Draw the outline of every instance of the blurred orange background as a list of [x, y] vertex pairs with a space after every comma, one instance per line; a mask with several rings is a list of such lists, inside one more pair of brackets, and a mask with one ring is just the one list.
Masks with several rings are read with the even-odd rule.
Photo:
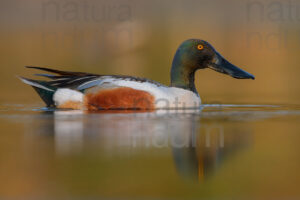
[[298, 77], [300, 70], [298, 66], [300, 44], [299, 23], [297, 9], [300, 5], [297, 1], [239, 1], [235, 0], [225, 1], [191, 1], [172, 0], [166, 1], [129, 1], [49, 0], [38, 1], [34, 0], [25, 1], [9, 0], [2, 0], [0, 8], [0, 41], [1, 90], [4, 92], [0, 99], [1, 103], [9, 101], [18, 102], [35, 102], [40, 100], [32, 89], [24, 85], [16, 79], [15, 75], [30, 75], [33, 71], [23, 69], [24, 65], [33, 65], [57, 68], [63, 70], [84, 71], [105, 74], [124, 74], [145, 77], [169, 84], [169, 72], [174, 53], [181, 42], [189, 38], [199, 38], [209, 41], [223, 56], [236, 65], [255, 75], [257, 80], [236, 80], [210, 70], [200, 70], [196, 76], [196, 86], [202, 98], [205, 103], [229, 103], [294, 104], [298, 103], [300, 86]]

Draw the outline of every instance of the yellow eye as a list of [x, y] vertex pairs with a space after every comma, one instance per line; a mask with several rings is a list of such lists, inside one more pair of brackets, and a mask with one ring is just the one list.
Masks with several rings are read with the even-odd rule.
[[199, 44], [197, 47], [198, 50], [201, 50], [205, 47], [203, 45]]

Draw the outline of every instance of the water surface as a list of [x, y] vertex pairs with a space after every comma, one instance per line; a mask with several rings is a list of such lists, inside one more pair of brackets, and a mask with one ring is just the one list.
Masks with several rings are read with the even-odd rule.
[[79, 111], [50, 110], [37, 105], [2, 104], [0, 108], [0, 125], [1, 129], [0, 140], [0, 193], [2, 197], [31, 198], [52, 197], [69, 198], [95, 198], [100, 197], [110, 199], [242, 199], [300, 199], [299, 184], [300, 152], [300, 106], [294, 105], [204, 105], [200, 110], [170, 111], [159, 111], [151, 113], [114, 112], [84, 113]]

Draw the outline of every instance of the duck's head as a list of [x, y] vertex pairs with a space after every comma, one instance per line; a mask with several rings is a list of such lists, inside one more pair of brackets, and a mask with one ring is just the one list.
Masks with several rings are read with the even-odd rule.
[[188, 89], [195, 90], [194, 83], [194, 74], [196, 70], [200, 69], [209, 68], [222, 73], [227, 74], [235, 78], [240, 79], [254, 79], [255, 77], [251, 74], [237, 67], [229, 62], [222, 56], [207, 42], [203, 40], [197, 39], [190, 39], [183, 42], [178, 48], [176, 53], [172, 64], [171, 75], [171, 85], [176, 87], [180, 87]]

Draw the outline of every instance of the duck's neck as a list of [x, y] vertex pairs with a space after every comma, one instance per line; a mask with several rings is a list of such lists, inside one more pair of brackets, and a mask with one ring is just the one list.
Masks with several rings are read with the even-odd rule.
[[195, 75], [195, 71], [196, 71], [192, 63], [191, 62], [187, 62], [185, 58], [184, 60], [184, 55], [181, 55], [180, 52], [177, 52], [173, 60], [171, 71], [171, 85], [172, 87], [176, 87], [184, 89], [189, 90], [197, 94], [198, 94], [194, 83]]

